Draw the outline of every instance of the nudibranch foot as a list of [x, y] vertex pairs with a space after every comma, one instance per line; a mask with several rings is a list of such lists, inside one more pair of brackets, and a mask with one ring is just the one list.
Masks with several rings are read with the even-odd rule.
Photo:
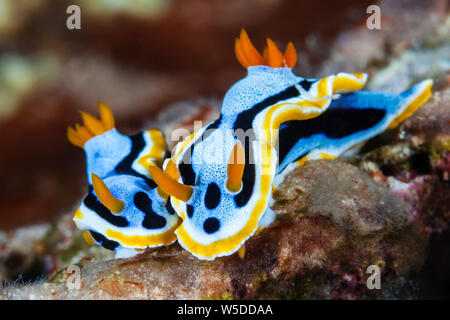
[[87, 244], [92, 245], [98, 245], [110, 250], [115, 251], [115, 258], [128, 258], [133, 257], [143, 252], [145, 250], [143, 249], [132, 248], [128, 248], [121, 246], [117, 241], [110, 240], [98, 233], [92, 230], [88, 231], [83, 231], [83, 236]]

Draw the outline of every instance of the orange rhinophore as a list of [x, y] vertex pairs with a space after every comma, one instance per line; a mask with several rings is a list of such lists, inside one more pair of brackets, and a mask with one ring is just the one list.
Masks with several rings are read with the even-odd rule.
[[124, 206], [124, 202], [114, 197], [111, 192], [103, 181], [96, 174], [92, 174], [91, 177], [93, 189], [94, 189], [98, 198], [100, 202], [112, 212], [114, 213], [118, 213], [122, 210]]
[[148, 169], [149, 173], [153, 180], [157, 183], [159, 188], [166, 194], [170, 195], [179, 199], [185, 202], [189, 200], [192, 195], [193, 187], [180, 183], [159, 168], [155, 166], [149, 166]]
[[245, 152], [242, 144], [238, 141], [233, 149], [232, 153], [230, 155], [229, 161], [227, 169], [227, 188], [232, 192], [238, 192], [242, 187], [242, 178], [244, 170], [245, 164]]

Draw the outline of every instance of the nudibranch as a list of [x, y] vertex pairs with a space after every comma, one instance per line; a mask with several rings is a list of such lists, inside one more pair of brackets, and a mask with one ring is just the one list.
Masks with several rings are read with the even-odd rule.
[[345, 151], [386, 130], [394, 127], [411, 115], [431, 96], [432, 80], [425, 80], [399, 95], [379, 92], [360, 91], [366, 83], [367, 75], [363, 73], [340, 73], [320, 79], [308, 79], [297, 76], [292, 71], [297, 59], [297, 52], [290, 42], [283, 54], [271, 39], [267, 39], [267, 46], [261, 55], [252, 43], [243, 29], [235, 44], [235, 53], [238, 60], [247, 70], [247, 76], [233, 85], [225, 95], [220, 117], [180, 142], [171, 158], [166, 159], [162, 170], [157, 166], [149, 167], [150, 175], [158, 185], [159, 193], [168, 194], [173, 208], [182, 221], [175, 232], [180, 245], [200, 259], [210, 260], [239, 251], [241, 257], [244, 252], [244, 243], [260, 229], [268, 226], [274, 219], [274, 213], [269, 208], [272, 192], [286, 172], [308, 160], [337, 157]]
[[116, 257], [128, 257], [136, 254], [147, 247], [155, 247], [170, 244], [177, 240], [174, 231], [178, 226], [180, 221], [167, 200], [167, 195], [157, 191], [156, 184], [149, 175], [148, 167], [161, 165], [167, 154], [167, 147], [161, 131], [154, 129], [150, 129], [131, 136], [127, 136], [120, 133], [115, 129], [114, 118], [110, 108], [103, 103], [99, 103], [100, 120], [87, 113], [81, 112], [84, 126], [78, 124], [73, 128], [69, 127], [67, 133], [69, 141], [76, 146], [83, 148], [86, 154], [89, 189], [88, 193], [75, 215], [73, 219], [79, 229], [84, 230], [83, 235], [88, 244], [97, 244], [116, 252]]

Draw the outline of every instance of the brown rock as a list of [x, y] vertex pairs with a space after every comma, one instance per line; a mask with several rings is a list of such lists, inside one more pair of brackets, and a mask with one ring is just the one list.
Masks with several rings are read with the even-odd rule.
[[[303, 209], [306, 216], [321, 216], [329, 219], [341, 228], [349, 230], [360, 236], [365, 236], [377, 232], [391, 230], [396, 226], [404, 226], [408, 220], [408, 213], [402, 202], [391, 195], [389, 191], [376, 184], [369, 176], [362, 173], [354, 166], [340, 161], [314, 161], [287, 177], [282, 190], [277, 190], [274, 196], [275, 200], [284, 205], [275, 205], [277, 212], [287, 214]], [[289, 190], [286, 198], [284, 194], [284, 190]], [[296, 197], [292, 198], [294, 192]]]
[[17, 298], [134, 299], [224, 299], [231, 298], [246, 299], [320, 297], [343, 298], [360, 298], [383, 295], [382, 289], [379, 293], [369, 292], [366, 286], [366, 268], [372, 264], [380, 265], [384, 282], [392, 281], [393, 275], [402, 276], [421, 265], [423, 257], [425, 240], [417, 234], [408, 219], [408, 212], [403, 203], [386, 189], [374, 183], [368, 175], [352, 165], [338, 161], [323, 160], [311, 162], [291, 173], [276, 192], [274, 209], [279, 217], [271, 226], [249, 240], [246, 244], [246, 256], [241, 260], [237, 254], [212, 261], [200, 261], [177, 245], [150, 251], [132, 259], [122, 259], [94, 262], [81, 260], [81, 290], [67, 289], [66, 282], [71, 275], [62, 270], [39, 290], [37, 296], [32, 286], [19, 289], [7, 288], [0, 295], [7, 298]]

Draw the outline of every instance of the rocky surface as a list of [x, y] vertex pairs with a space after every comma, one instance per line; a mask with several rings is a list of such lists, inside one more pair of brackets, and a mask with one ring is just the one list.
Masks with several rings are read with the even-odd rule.
[[290, 175], [274, 194], [275, 201], [273, 208], [278, 216], [275, 223], [247, 242], [245, 258], [241, 259], [236, 255], [211, 261], [200, 261], [176, 245], [158, 250], [150, 250], [133, 259], [123, 259], [94, 262], [82, 259], [77, 265], [81, 268], [81, 286], [79, 290], [67, 288], [67, 282], [71, 275], [63, 269], [42, 286], [30, 285], [19, 291], [6, 288], [2, 293], [5, 298], [31, 297], [38, 295], [42, 298], [108, 299], [112, 298], [143, 299], [202, 299], [303, 298], [347, 298], [378, 297], [383, 291], [370, 291], [365, 284], [369, 275], [365, 271], [370, 264], [381, 266], [383, 283], [406, 275], [422, 265], [426, 241], [413, 226], [406, 205], [386, 189], [374, 182], [371, 177], [353, 165], [338, 161], [323, 160], [310, 162]]
[[[25, 285], [21, 282], [8, 286], [0, 293], [3, 298], [86, 298], [97, 299], [120, 298], [147, 299], [210, 298], [214, 299], [265, 298], [333, 298], [347, 299], [376, 298], [412, 298], [420, 296], [418, 282], [411, 280], [411, 275], [420, 271], [426, 257], [425, 251], [431, 235], [447, 230], [450, 219], [448, 176], [448, 136], [445, 129], [445, 111], [448, 107], [446, 91], [448, 86], [444, 85], [434, 93], [433, 98], [412, 118], [406, 121], [397, 132], [391, 132], [370, 142], [359, 155], [347, 158], [352, 164], [334, 160], [313, 161], [289, 174], [274, 195], [277, 219], [273, 225], [248, 241], [244, 260], [235, 255], [210, 262], [198, 260], [175, 244], [168, 248], [149, 250], [134, 259], [124, 260], [109, 260], [113, 254], [99, 247], [88, 247], [71, 222], [71, 214], [66, 215], [53, 225], [43, 225], [1, 234], [0, 242], [2, 265], [9, 268], [1, 270], [5, 279], [14, 279], [19, 274], [38, 273], [51, 275], [49, 281]], [[182, 115], [176, 110], [187, 105], [175, 105], [154, 121], [168, 121], [174, 127], [197, 117], [195, 109]], [[382, 267], [383, 290], [369, 290], [366, 286], [368, 275], [366, 267], [373, 264]], [[66, 288], [71, 274], [67, 272], [67, 265], [79, 265], [81, 273], [81, 290]], [[202, 117], [217, 115], [217, 104], [202, 113]], [[10, 268], [14, 260], [17, 268]]]

